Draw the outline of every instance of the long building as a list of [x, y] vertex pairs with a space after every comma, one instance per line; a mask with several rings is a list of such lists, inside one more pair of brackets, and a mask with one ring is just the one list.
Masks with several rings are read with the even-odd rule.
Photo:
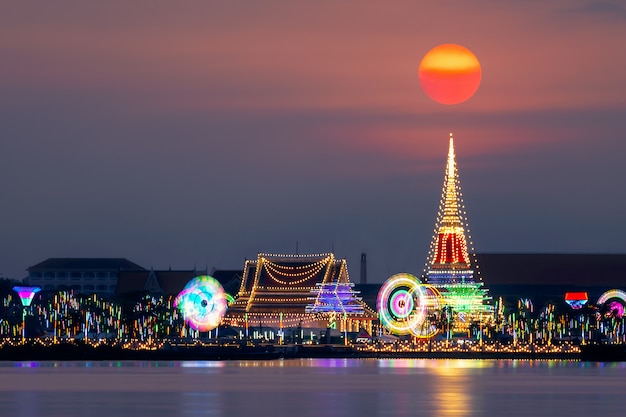
[[70, 290], [76, 293], [95, 294], [102, 296], [108, 296], [113, 295], [117, 287], [119, 275], [124, 271], [147, 271], [146, 269], [124, 258], [49, 258], [45, 260], [27, 268], [28, 274], [26, 281], [30, 286], [38, 286], [46, 291], [57, 291]]

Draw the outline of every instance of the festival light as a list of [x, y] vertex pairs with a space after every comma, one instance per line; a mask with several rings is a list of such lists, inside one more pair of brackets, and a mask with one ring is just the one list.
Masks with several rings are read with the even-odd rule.
[[14, 286], [13, 289], [18, 295], [24, 307], [29, 307], [34, 297], [37, 292], [41, 291], [41, 288], [36, 286], [31, 287], [27, 286]]
[[607, 291], [600, 296], [597, 302], [597, 304], [601, 305], [605, 303], [609, 300], [609, 299], [614, 298], [621, 300], [626, 303], [626, 292], [623, 291], [618, 289], [613, 289]]
[[[491, 300], [483, 285], [475, 254], [471, 242], [471, 234], [469, 233], [467, 215], [463, 200], [456, 162], [453, 137], [450, 133], [447, 161], [444, 181], [436, 223], [424, 275], [425, 281], [439, 290], [443, 299], [441, 303], [452, 308], [452, 313], [456, 318], [453, 324], [456, 331], [467, 332], [469, 323], [477, 321], [484, 322], [490, 320], [493, 307], [487, 303]], [[475, 272], [479, 281], [474, 278]]]
[[215, 278], [206, 275], [196, 277], [189, 281], [175, 299], [174, 304], [181, 312], [185, 320], [191, 328], [200, 331], [208, 331], [218, 327], [228, 307], [225, 294], [222, 286]]
[[[597, 302], [598, 305], [606, 305], [606, 315], [620, 318], [624, 316], [625, 309], [626, 303], [626, 292], [618, 289], [613, 289], [607, 291], [601, 295]], [[609, 303], [606, 303], [611, 300], [613, 300]]]
[[41, 287], [15, 286], [14, 285], [13, 290], [17, 292], [23, 306], [22, 311], [22, 341], [26, 340], [25, 339], [26, 331], [26, 310], [31, 304], [35, 294], [41, 290]]
[[574, 310], [578, 310], [582, 308], [588, 301], [588, 297], [587, 292], [565, 292], [565, 299], [566, 303], [570, 305]]
[[391, 277], [384, 283], [379, 291], [377, 299], [377, 309], [381, 323], [386, 328], [392, 333], [399, 335], [412, 335], [423, 338], [429, 338], [435, 335], [438, 330], [432, 321], [432, 319], [439, 309], [440, 295], [436, 288], [429, 285], [421, 284], [418, 278], [410, 274], [402, 273]]
[[345, 283], [335, 282], [329, 283], [317, 283], [315, 287], [310, 291], [315, 295], [313, 304], [310, 304], [305, 307], [305, 313], [333, 313], [356, 314], [362, 314], [364, 310], [363, 304], [361, 298], [357, 296], [358, 292], [353, 290], [354, 284], [350, 282]]

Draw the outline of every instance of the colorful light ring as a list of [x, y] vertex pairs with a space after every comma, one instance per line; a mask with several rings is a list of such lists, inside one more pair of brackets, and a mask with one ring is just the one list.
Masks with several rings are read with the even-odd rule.
[[190, 327], [199, 331], [208, 331], [218, 327], [225, 314], [227, 307], [227, 298], [223, 288], [219, 282], [213, 277], [205, 275], [193, 278], [176, 297], [174, 304], [182, 313], [185, 321], [190, 325]]
[[402, 273], [391, 277], [384, 283], [379, 292], [377, 300], [377, 308], [381, 322], [390, 332], [399, 335], [411, 334], [418, 337], [432, 337], [438, 330], [426, 319], [438, 309], [440, 296], [439, 292], [433, 286], [421, 284], [418, 278], [410, 274]]
[[624, 315], [626, 303], [626, 292], [618, 289], [613, 289], [607, 291], [600, 296], [597, 302], [598, 305], [605, 305], [607, 302], [612, 301], [606, 305], [608, 311], [606, 312], [607, 316], [612, 316], [620, 318]]
[[607, 291], [601, 295], [597, 302], [598, 305], [604, 304], [607, 301], [612, 298], [616, 298], [622, 300], [626, 305], [626, 292], [623, 291], [618, 289], [613, 289]]
[[430, 338], [436, 335], [439, 330], [436, 325], [428, 318], [437, 314], [443, 305], [443, 299], [441, 294], [437, 288], [433, 286], [425, 284], [420, 284], [422, 295], [420, 298], [420, 303], [424, 312], [420, 324], [414, 328], [412, 332], [417, 338]]
[[403, 319], [407, 318], [411, 313], [415, 305], [412, 295], [409, 291], [404, 289], [401, 289], [390, 295], [389, 305], [392, 311], [398, 318]]

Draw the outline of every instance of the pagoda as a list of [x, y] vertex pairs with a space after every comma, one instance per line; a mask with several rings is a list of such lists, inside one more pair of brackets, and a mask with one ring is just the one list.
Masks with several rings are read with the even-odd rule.
[[313, 328], [322, 328], [335, 327], [344, 331], [357, 331], [364, 329], [371, 331], [372, 322], [378, 315], [359, 298], [349, 278], [346, 259], [338, 259], [331, 253], [308, 255], [285, 255], [260, 253], [256, 260], [246, 260], [244, 268], [242, 282], [234, 301], [229, 306], [223, 321], [233, 326], [263, 326], [283, 329], [296, 327]]
[[454, 149], [454, 139], [450, 133], [449, 146], [445, 177], [435, 230], [424, 275], [424, 281], [438, 289], [443, 297], [443, 303], [453, 316], [455, 330], [464, 331], [474, 322], [485, 322], [492, 311], [492, 306], [488, 304], [491, 299], [482, 281], [473, 248], [468, 248], [468, 224], [459, 181]]

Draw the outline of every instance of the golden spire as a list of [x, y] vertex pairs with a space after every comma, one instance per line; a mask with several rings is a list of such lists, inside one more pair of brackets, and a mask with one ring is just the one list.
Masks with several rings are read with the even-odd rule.
[[459, 193], [458, 176], [456, 165], [453, 134], [450, 132], [449, 144], [449, 148], [444, 186], [440, 208], [440, 217], [437, 223], [438, 224], [434, 256], [432, 262], [434, 264], [460, 264], [467, 265], [469, 258], [464, 227], [463, 222], [464, 216], [460, 209], [461, 202]]

